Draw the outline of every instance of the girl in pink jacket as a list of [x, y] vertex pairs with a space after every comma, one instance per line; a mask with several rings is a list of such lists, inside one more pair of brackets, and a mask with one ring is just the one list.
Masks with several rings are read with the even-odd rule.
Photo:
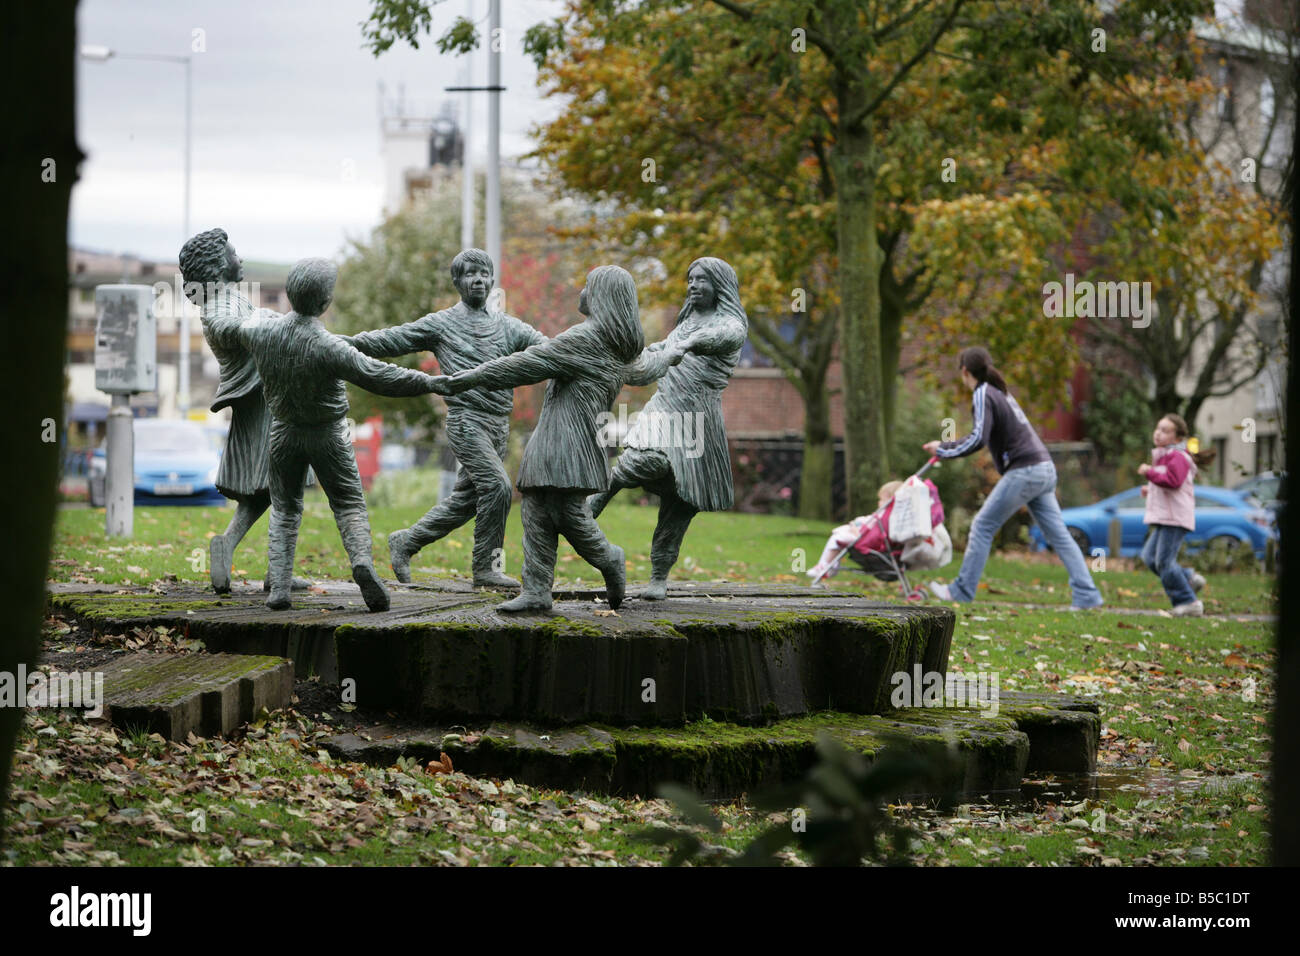
[[1193, 454], [1186, 449], [1188, 427], [1180, 415], [1166, 414], [1158, 423], [1153, 435], [1152, 462], [1140, 464], [1138, 472], [1149, 481], [1142, 491], [1147, 500], [1144, 521], [1150, 528], [1141, 556], [1143, 562], [1159, 577], [1172, 604], [1172, 613], [1176, 616], [1202, 616], [1204, 608], [1196, 593], [1205, 585], [1205, 579], [1192, 569], [1179, 566], [1177, 558], [1186, 534], [1195, 530], [1195, 505], [1194, 480], [1199, 466], [1212, 460], [1215, 452]]

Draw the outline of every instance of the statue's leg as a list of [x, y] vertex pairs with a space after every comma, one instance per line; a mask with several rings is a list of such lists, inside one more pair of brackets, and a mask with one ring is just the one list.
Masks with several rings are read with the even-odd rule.
[[235, 512], [224, 534], [214, 536], [210, 544], [210, 577], [215, 590], [222, 594], [229, 591], [234, 554], [240, 542], [252, 526], [270, 506], [270, 498], [268, 473], [269, 437], [272, 420], [259, 387], [234, 402], [228, 439], [216, 479], [219, 490], [236, 501]]
[[581, 496], [575, 494], [566, 496], [558, 502], [560, 525], [559, 530], [582, 558], [602, 573], [606, 584], [607, 600], [612, 609], [621, 605], [625, 589], [625, 555], [622, 548], [609, 542], [587, 508]]
[[404, 583], [410, 583], [409, 560], [419, 551], [467, 522], [475, 513], [476, 501], [473, 483], [466, 469], [462, 468], [451, 493], [428, 511], [410, 528], [392, 532], [388, 538], [391, 560], [397, 579]]
[[611, 476], [610, 485], [606, 491], [591, 495], [587, 499], [587, 504], [593, 517], [598, 517], [611, 500], [623, 489], [642, 486], [645, 455], [638, 449], [626, 449], [616, 462]]
[[472, 566], [475, 586], [515, 588], [521, 584], [504, 574], [504, 546], [505, 527], [510, 508], [513, 490], [511, 481], [503, 463], [507, 448], [510, 421], [504, 415], [492, 420], [480, 415], [481, 429], [478, 433], [478, 446], [468, 461], [462, 459], [474, 485], [476, 499], [476, 515]]
[[210, 543], [209, 554], [210, 561], [209, 570], [211, 583], [218, 593], [229, 593], [234, 551], [251, 527], [270, 506], [271, 500], [269, 491], [236, 501], [235, 513], [223, 534], [214, 536]]
[[682, 500], [671, 487], [662, 486], [657, 489], [660, 496], [659, 515], [652, 541], [651, 554], [651, 582], [642, 596], [650, 600], [663, 600], [666, 596], [668, 575], [678, 558], [680, 547], [690, 523], [697, 512], [695, 508]]
[[235, 513], [224, 534], [232, 554], [235, 549], [252, 526], [271, 505], [269, 490], [237, 502]]
[[361, 482], [353, 449], [344, 422], [337, 426], [315, 430], [313, 434], [312, 463], [322, 488], [327, 497], [352, 568], [353, 578], [360, 587], [368, 609], [372, 611], [383, 611], [389, 609], [389, 596], [374, 569], [370, 526]]
[[393, 532], [388, 539], [392, 564], [398, 580], [410, 584], [409, 560], [418, 552], [463, 525], [476, 515], [477, 497], [473, 476], [465, 464], [474, 457], [480, 444], [476, 439], [477, 429], [466, 426], [462, 419], [463, 412], [458, 412], [447, 421], [446, 436], [461, 467], [452, 492], [428, 511], [410, 528]]
[[504, 613], [550, 609], [552, 605], [551, 591], [558, 546], [558, 535], [548, 491], [524, 490], [521, 511], [523, 527], [523, 544], [522, 591], [516, 598], [497, 606], [497, 610]]
[[299, 446], [291, 427], [278, 423], [273, 427], [269, 447], [269, 475], [271, 510], [268, 552], [268, 576], [271, 592], [266, 605], [277, 610], [290, 608], [290, 592], [296, 543], [301, 520], [308, 459]]

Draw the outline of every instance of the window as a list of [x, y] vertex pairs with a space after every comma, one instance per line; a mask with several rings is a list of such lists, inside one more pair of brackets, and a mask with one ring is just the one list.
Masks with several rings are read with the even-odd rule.
[[1276, 107], [1275, 90], [1273, 84], [1269, 78], [1265, 77], [1260, 84], [1259, 95], [1259, 102], [1260, 122], [1262, 127], [1267, 128], [1273, 121], [1276, 114]]
[[1216, 473], [1216, 483], [1223, 484], [1226, 479], [1227, 457], [1227, 437], [1218, 437], [1213, 439], [1213, 447], [1216, 453], [1214, 465]]
[[1233, 71], [1230, 65], [1225, 63], [1220, 66], [1217, 81], [1220, 88], [1217, 99], [1217, 112], [1220, 119], [1231, 123], [1234, 119], [1234, 98], [1232, 92]]
[[1259, 318], [1257, 323], [1259, 340], [1264, 345], [1271, 348], [1278, 344], [1280, 329], [1280, 322], [1278, 316], [1265, 316]]
[[1273, 470], [1277, 467], [1277, 451], [1278, 437], [1275, 433], [1268, 435], [1257, 435], [1255, 446], [1256, 455], [1255, 464], [1255, 474]]

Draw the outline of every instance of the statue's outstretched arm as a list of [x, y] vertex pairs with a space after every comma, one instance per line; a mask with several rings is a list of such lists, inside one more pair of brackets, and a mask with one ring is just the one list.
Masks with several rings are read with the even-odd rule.
[[364, 331], [351, 336], [343, 336], [344, 341], [366, 355], [379, 358], [405, 355], [413, 352], [433, 350], [439, 339], [431, 314], [413, 321], [392, 327]]
[[586, 366], [573, 349], [557, 347], [554, 339], [493, 360], [449, 378], [446, 383], [453, 394], [473, 388], [503, 389], [532, 384], [552, 378], [570, 378], [580, 374]]
[[354, 348], [336, 338], [330, 345], [336, 376], [376, 394], [393, 397], [403, 397], [426, 394], [432, 391], [434, 379], [426, 373], [379, 361], [364, 355]]

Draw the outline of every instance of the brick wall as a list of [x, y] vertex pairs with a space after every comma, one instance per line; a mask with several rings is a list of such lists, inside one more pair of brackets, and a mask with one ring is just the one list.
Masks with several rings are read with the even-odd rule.
[[[758, 438], [802, 434], [804, 422], [804, 403], [796, 388], [778, 370], [737, 368], [722, 396], [724, 419], [728, 436], [734, 438]], [[831, 425], [833, 435], [843, 435], [843, 400], [840, 394], [831, 397]], [[828, 388], [840, 388], [839, 363], [834, 363], [828, 374]]]

